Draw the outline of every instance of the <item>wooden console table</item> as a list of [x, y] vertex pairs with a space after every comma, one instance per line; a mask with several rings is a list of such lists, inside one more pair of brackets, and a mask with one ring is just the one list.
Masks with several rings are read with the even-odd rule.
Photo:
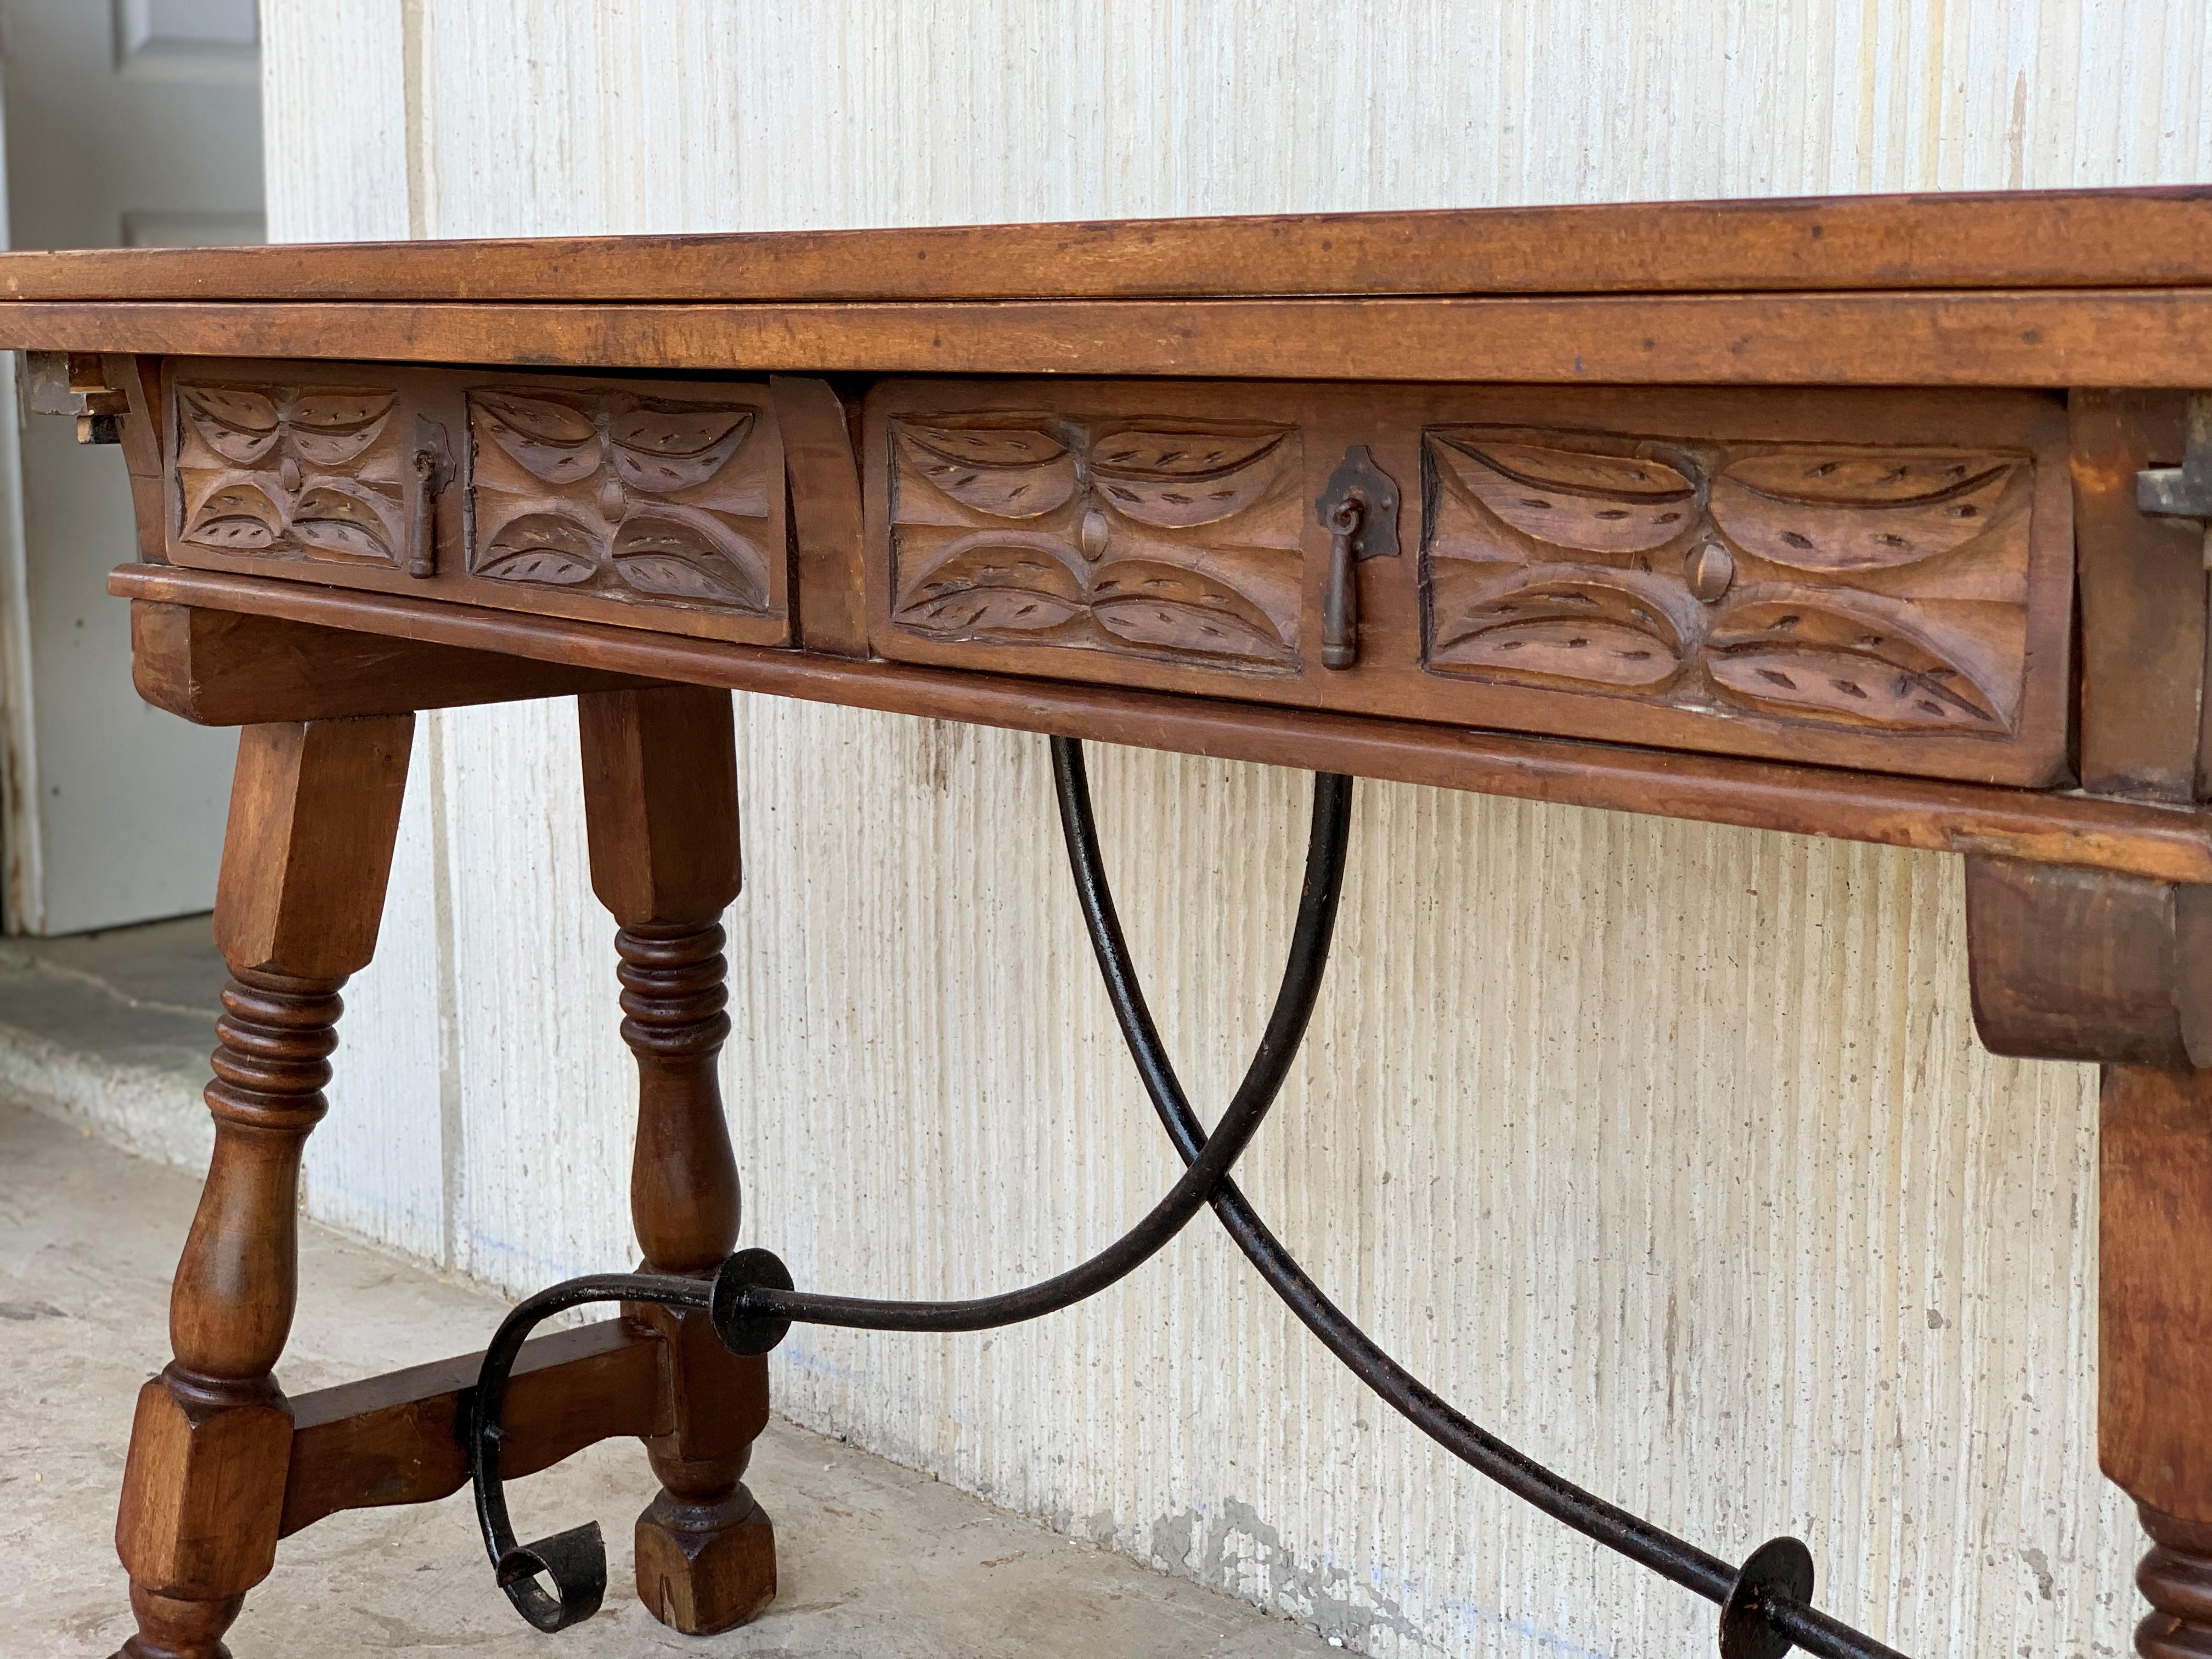
[[[284, 1536], [341, 1509], [437, 1498], [465, 1484], [474, 1357], [288, 1398], [273, 1377], [292, 1316], [299, 1156], [324, 1103], [342, 983], [374, 948], [417, 710], [576, 695], [594, 890], [616, 918], [624, 1029], [641, 1076], [632, 1212], [648, 1269], [704, 1279], [735, 1246], [740, 1199], [714, 1075], [726, 1030], [720, 915], [739, 890], [731, 689], [1393, 780], [1963, 854], [1976, 1023], [1994, 1051], [2102, 1064], [2100, 1460], [2143, 1515], [2143, 1655], [2212, 1654], [2212, 726], [2206, 703], [2212, 476], [2212, 191], [2164, 190], [801, 234], [0, 255], [0, 345], [27, 349], [31, 402], [125, 456], [140, 545], [110, 586], [131, 604], [136, 681], [148, 700], [197, 722], [244, 726], [215, 924], [231, 969], [214, 1063], [215, 1158], [173, 1287], [171, 1364], [139, 1396], [118, 1530], [144, 1659], [208, 1659]], [[506, 1393], [503, 1462], [513, 1475], [617, 1434], [643, 1437], [663, 1489], [635, 1532], [639, 1594], [666, 1624], [706, 1632], [750, 1619], [775, 1591], [772, 1525], [740, 1480], [769, 1407], [763, 1361], [726, 1350], [702, 1310], [642, 1307], [527, 1346]]]

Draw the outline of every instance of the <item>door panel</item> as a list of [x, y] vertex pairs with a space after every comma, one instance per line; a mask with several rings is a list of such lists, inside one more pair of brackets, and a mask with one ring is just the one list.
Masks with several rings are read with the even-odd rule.
[[[13, 362], [0, 370], [0, 449], [21, 448], [1, 468], [0, 556], [0, 922], [10, 932], [59, 935], [206, 909], [212, 902], [236, 734], [189, 726], [143, 702], [131, 688], [127, 609], [105, 594], [106, 569], [136, 546], [131, 489], [118, 448], [76, 444], [71, 422], [39, 416], [16, 427]], [[5, 7], [6, 243], [20, 250], [260, 240], [263, 168], [253, 7], [114, 6], [102, 0], [10, 0]], [[223, 39], [206, 54], [198, 24], [216, 11]], [[208, 83], [217, 57], [226, 84]]]

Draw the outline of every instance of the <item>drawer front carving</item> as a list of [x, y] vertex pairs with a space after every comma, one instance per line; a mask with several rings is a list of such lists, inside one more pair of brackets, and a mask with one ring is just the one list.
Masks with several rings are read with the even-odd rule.
[[1598, 694], [1693, 711], [1750, 711], [1780, 719], [1899, 732], [2008, 736], [2017, 732], [2026, 678], [2033, 457], [2016, 451], [1826, 444], [1691, 443], [1647, 435], [1472, 425], [1430, 428], [1423, 447], [1431, 508], [1425, 532], [1425, 665], [1440, 675]]
[[[2029, 786], [2062, 781], [2066, 765], [2072, 538], [2063, 404], [2031, 393], [897, 379], [868, 393], [862, 437], [870, 643], [887, 658], [1646, 745]], [[1399, 501], [1395, 542], [1333, 559], [1327, 505], [1356, 458]], [[1323, 649], [1333, 616], [1346, 648]]]
[[869, 641], [877, 655], [896, 659], [1278, 702], [1309, 702], [1321, 668], [1320, 583], [1330, 543], [1316, 498], [1344, 450], [1329, 425], [1325, 389], [1295, 384], [1218, 384], [1177, 381], [890, 379], [872, 387], [863, 405], [861, 443]]
[[[2067, 750], [2072, 534], [2063, 404], [2030, 393], [891, 379], [866, 393], [860, 445], [867, 642], [884, 658], [1486, 727], [2027, 786], [2063, 780]], [[823, 466], [789, 479], [774, 397], [760, 384], [173, 359], [167, 376], [167, 551], [173, 561], [771, 647], [793, 638], [789, 491], [810, 511], [851, 479]], [[1333, 546], [1346, 478], [1363, 478], [1374, 536]], [[817, 562], [830, 583], [849, 582], [849, 563]]]
[[891, 417], [887, 431], [891, 626], [935, 641], [1054, 646], [1253, 673], [1294, 672], [1298, 665], [1302, 555], [1301, 434], [1291, 425], [1158, 415], [1066, 416], [1020, 406]]
[[759, 644], [784, 644], [790, 635], [784, 459], [773, 403], [765, 385], [538, 376], [524, 374], [173, 361], [168, 365], [169, 556], [178, 564], [246, 571]]
[[770, 560], [764, 539], [782, 483], [781, 457], [756, 439], [765, 410], [750, 403], [645, 396], [634, 392], [550, 392], [505, 386], [466, 393], [471, 456], [468, 546], [471, 571], [495, 580], [601, 592], [623, 599], [670, 600], [761, 616], [772, 605]]
[[405, 445], [392, 387], [368, 385], [300, 385], [273, 380], [240, 382], [213, 380], [179, 383], [176, 475], [182, 500], [177, 537], [186, 544], [217, 552], [289, 556], [312, 561], [399, 567], [404, 559]]

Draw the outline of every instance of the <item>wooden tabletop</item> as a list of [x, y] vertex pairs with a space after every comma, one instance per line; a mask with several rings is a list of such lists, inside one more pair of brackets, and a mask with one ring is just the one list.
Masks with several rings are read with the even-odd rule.
[[1906, 195], [693, 235], [651, 235], [0, 253], [0, 298], [25, 301], [494, 301], [516, 303], [646, 303], [1489, 295], [2212, 286], [2212, 186], [2133, 190]]
[[816, 232], [0, 254], [0, 349], [757, 373], [1029, 374], [1540, 383], [2203, 387], [2212, 384], [2212, 188], [1911, 196]]

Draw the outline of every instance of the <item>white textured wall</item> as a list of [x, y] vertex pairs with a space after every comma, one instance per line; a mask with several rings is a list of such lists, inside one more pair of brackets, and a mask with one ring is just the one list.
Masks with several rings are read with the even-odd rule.
[[[1363, 786], [1341, 948], [1305, 1066], [1246, 1163], [1247, 1189], [1321, 1279], [1410, 1364], [1474, 1414], [1586, 1483], [1728, 1554], [1786, 1528], [1810, 1537], [1829, 1604], [1920, 1656], [2114, 1653], [2133, 1623], [2134, 1521], [2094, 1468], [2094, 1113], [2087, 1070], [1992, 1060], [1971, 1040], [1957, 865], [1943, 859], [1395, 787]], [[2197, 179], [2212, 177], [2202, 3], [1497, 4], [1028, 0], [754, 4], [265, 0], [270, 212], [279, 238], [667, 230]], [[805, 1285], [896, 1295], [970, 1293], [1068, 1266], [1140, 1212], [1176, 1170], [1121, 1055], [1061, 874], [1042, 740], [745, 697], [738, 702], [750, 885], [732, 921], [737, 1030], [726, 1076], [755, 1241], [777, 1248]], [[1032, 1328], [948, 1340], [799, 1332], [774, 1362], [780, 1408], [1065, 1527], [1291, 1613], [1376, 1655], [1641, 1655], [1708, 1650], [1711, 1610], [1522, 1510], [1423, 1443], [1340, 1375], [1206, 1223], [1116, 1293]], [[427, 717], [380, 964], [358, 980], [332, 1116], [312, 1145], [312, 1208], [459, 1269], [517, 1287], [631, 1255], [623, 1199], [632, 1078], [617, 1036], [609, 927], [588, 896], [567, 705]], [[1115, 750], [1095, 758], [1103, 817], [1133, 934], [1197, 1096], [1218, 1103], [1262, 1012], [1286, 933], [1305, 788], [1297, 775]]]

